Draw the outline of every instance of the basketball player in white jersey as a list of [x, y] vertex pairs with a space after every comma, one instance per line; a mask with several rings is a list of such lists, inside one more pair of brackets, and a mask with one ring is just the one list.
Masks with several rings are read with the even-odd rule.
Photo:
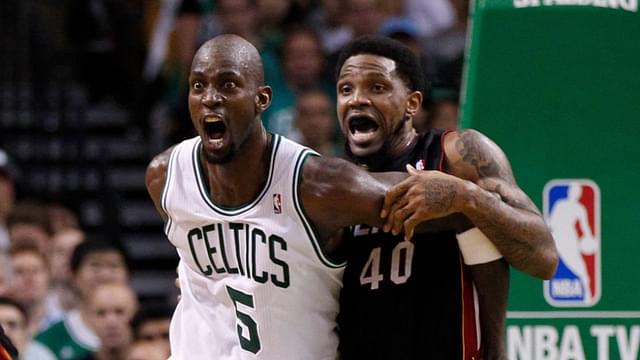
[[205, 43], [195, 55], [190, 72], [189, 111], [198, 136], [180, 143], [154, 158], [147, 169], [146, 180], [148, 191], [166, 223], [165, 232], [180, 256], [178, 271], [181, 290], [181, 300], [172, 319], [170, 335], [172, 359], [239, 359], [310, 360], [335, 359], [337, 353], [336, 318], [344, 264], [340, 232], [345, 226], [359, 224], [384, 225], [379, 215], [386, 189], [406, 176], [400, 173], [370, 174], [343, 160], [319, 157], [312, 151], [289, 140], [265, 131], [259, 115], [271, 104], [272, 90], [264, 84], [262, 64], [257, 50], [241, 37], [223, 34]]

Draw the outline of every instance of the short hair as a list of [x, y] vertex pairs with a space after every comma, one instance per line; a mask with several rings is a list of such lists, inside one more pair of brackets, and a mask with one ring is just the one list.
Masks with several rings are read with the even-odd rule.
[[9, 250], [9, 254], [12, 259], [16, 257], [17, 255], [25, 253], [29, 253], [33, 254], [42, 260], [46, 272], [48, 273], [50, 272], [49, 268], [50, 264], [49, 263], [49, 259], [46, 254], [42, 252], [40, 248], [34, 244], [26, 243], [24, 244], [15, 244], [11, 246]]
[[47, 235], [51, 236], [53, 233], [50, 221], [47, 205], [36, 201], [26, 200], [16, 204], [12, 212], [7, 219], [7, 228], [20, 223], [31, 224], [40, 227]]
[[345, 61], [350, 57], [362, 54], [369, 54], [381, 56], [393, 60], [396, 64], [396, 71], [399, 76], [406, 84], [411, 91], [417, 91], [426, 92], [424, 74], [418, 58], [408, 47], [396, 40], [380, 35], [364, 35], [354, 40], [346, 45], [341, 52], [338, 58], [336, 69], [337, 76], [339, 76], [340, 71]]
[[70, 262], [70, 266], [72, 274], [76, 274], [85, 259], [91, 254], [105, 252], [118, 252], [123, 258], [125, 267], [128, 273], [130, 270], [130, 264], [128, 255], [124, 247], [120, 242], [114, 241], [110, 241], [100, 238], [93, 238], [82, 242], [75, 247], [71, 256]]
[[29, 315], [25, 307], [21, 304], [12, 298], [11, 298], [4, 296], [0, 296], [0, 305], [4, 305], [11, 306], [17, 309], [23, 317], [25, 326], [28, 323], [29, 319]]

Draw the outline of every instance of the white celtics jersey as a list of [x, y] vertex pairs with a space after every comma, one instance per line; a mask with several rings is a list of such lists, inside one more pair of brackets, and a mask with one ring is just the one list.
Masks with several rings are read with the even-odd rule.
[[178, 269], [182, 296], [171, 322], [170, 340], [173, 360], [206, 360], [243, 359], [304, 360], [335, 359], [337, 351], [336, 319], [344, 264], [334, 264], [323, 256], [311, 227], [300, 205], [298, 190], [301, 168], [305, 158], [314, 152], [285, 138], [274, 135], [268, 178], [262, 191], [250, 204], [237, 208], [222, 207], [210, 200], [203, 179], [199, 156], [201, 142], [199, 137], [184, 141], [175, 147], [170, 157], [166, 182], [161, 204], [169, 217], [164, 230], [181, 258]]

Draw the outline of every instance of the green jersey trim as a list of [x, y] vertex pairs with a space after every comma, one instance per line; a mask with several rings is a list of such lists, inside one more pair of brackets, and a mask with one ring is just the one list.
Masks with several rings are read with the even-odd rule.
[[301, 204], [299, 197], [299, 187], [302, 179], [301, 172], [305, 161], [309, 155], [314, 156], [320, 156], [318, 153], [309, 149], [301, 151], [296, 160], [293, 181], [293, 189], [292, 193], [294, 198], [294, 203], [296, 211], [311, 242], [314, 250], [321, 261], [324, 265], [330, 268], [337, 269], [346, 266], [346, 262], [341, 263], [337, 263], [328, 258], [323, 252], [319, 244], [317, 232], [309, 220]]
[[273, 144], [269, 164], [270, 167], [266, 184], [258, 196], [251, 202], [245, 205], [238, 207], [227, 207], [214, 203], [208, 196], [203, 175], [203, 170], [199, 160], [199, 155], [202, 145], [202, 141], [199, 137], [193, 149], [192, 160], [196, 181], [200, 195], [204, 201], [213, 211], [226, 216], [233, 216], [241, 214], [248, 211], [257, 205], [265, 196], [270, 186], [273, 179], [273, 175], [276, 156], [281, 140], [280, 136], [276, 134], [272, 134], [273, 138]]

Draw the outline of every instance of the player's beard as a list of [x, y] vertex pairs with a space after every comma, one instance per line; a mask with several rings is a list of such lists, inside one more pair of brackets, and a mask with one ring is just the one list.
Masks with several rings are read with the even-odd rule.
[[391, 160], [388, 155], [389, 142], [385, 139], [380, 149], [375, 153], [363, 156], [357, 156], [352, 152], [348, 142], [349, 141], [345, 142], [345, 153], [348, 158], [354, 163], [358, 165], [366, 167], [368, 171], [382, 171], [385, 167]]
[[229, 150], [225, 154], [219, 155], [210, 153], [203, 149], [202, 153], [203, 153], [205, 160], [210, 164], [225, 164], [231, 162], [235, 155], [236, 150], [234, 146], [230, 146]]

